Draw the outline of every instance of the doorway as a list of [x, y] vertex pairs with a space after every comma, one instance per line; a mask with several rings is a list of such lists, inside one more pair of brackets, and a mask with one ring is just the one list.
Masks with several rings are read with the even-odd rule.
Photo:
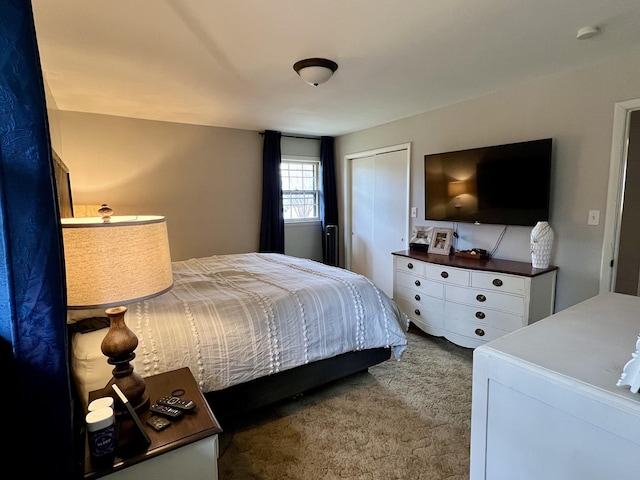
[[640, 253], [637, 248], [640, 237], [640, 223], [637, 219], [640, 215], [640, 140], [640, 99], [636, 99], [615, 104], [612, 150], [603, 246], [600, 279], [600, 292], [615, 292], [636, 295], [640, 294]]
[[630, 112], [629, 121], [627, 155], [624, 186], [620, 223], [617, 260], [615, 263], [617, 268], [613, 288], [614, 292], [638, 296], [640, 292], [640, 248], [640, 224], [639, 220], [640, 214], [640, 183], [640, 109]]

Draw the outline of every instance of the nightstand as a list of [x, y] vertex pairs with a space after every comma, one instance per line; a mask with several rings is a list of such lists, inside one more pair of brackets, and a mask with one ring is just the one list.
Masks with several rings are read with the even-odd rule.
[[[152, 403], [158, 398], [169, 394], [177, 389], [184, 389], [183, 398], [193, 400], [197, 405], [193, 411], [185, 413], [177, 419], [169, 419], [172, 425], [158, 432], [148, 425], [145, 421], [154, 414], [147, 409], [138, 414], [151, 440], [151, 444], [147, 447], [142, 443], [134, 441], [136, 433], [133, 421], [127, 418], [117, 425], [118, 443], [117, 454], [112, 466], [99, 468], [92, 464], [88, 449], [85, 447], [84, 479], [93, 479], [107, 476], [109, 480], [122, 480], [146, 478], [156, 480], [174, 480], [179, 478], [217, 480], [218, 434], [222, 432], [218, 422], [201, 392], [189, 369], [185, 367], [177, 370], [145, 378], [146, 388]], [[98, 390], [89, 393], [89, 401], [106, 394], [114, 396], [114, 392]]]

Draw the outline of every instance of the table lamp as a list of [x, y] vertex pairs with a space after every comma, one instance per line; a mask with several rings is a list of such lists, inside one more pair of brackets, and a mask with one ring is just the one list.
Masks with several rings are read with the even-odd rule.
[[111, 385], [116, 384], [137, 411], [150, 405], [144, 381], [130, 363], [135, 357], [138, 339], [125, 323], [126, 304], [142, 301], [164, 293], [173, 287], [173, 278], [165, 217], [159, 216], [112, 216], [112, 210], [104, 204], [100, 210], [101, 217], [65, 218], [61, 220], [64, 248], [68, 309], [87, 309], [104, 308], [110, 324], [101, 346], [103, 354], [108, 357], [107, 362], [114, 366], [113, 377], [104, 389], [112, 392]]
[[463, 206], [460, 202], [460, 196], [467, 193], [466, 183], [463, 181], [452, 181], [448, 183], [448, 195], [451, 197], [455, 197], [456, 202], [454, 208], [459, 209]]

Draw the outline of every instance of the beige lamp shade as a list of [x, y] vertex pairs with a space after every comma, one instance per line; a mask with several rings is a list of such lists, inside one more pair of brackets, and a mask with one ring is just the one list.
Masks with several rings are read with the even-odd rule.
[[113, 216], [107, 224], [100, 217], [66, 218], [61, 220], [63, 237], [66, 274], [67, 298], [68, 309], [106, 308], [143, 300], [166, 292], [173, 286], [173, 280], [169, 247], [165, 218], [161, 216]]
[[466, 185], [464, 181], [453, 181], [448, 183], [448, 195], [451, 197], [456, 197], [465, 193], [466, 193]]

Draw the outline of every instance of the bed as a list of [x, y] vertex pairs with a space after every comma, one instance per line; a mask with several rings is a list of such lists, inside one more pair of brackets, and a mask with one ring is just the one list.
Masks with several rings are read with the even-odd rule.
[[[400, 359], [407, 345], [406, 332], [410, 323], [394, 302], [365, 277], [341, 268], [282, 254], [249, 253], [213, 256], [173, 262], [174, 287], [161, 296], [127, 306], [126, 323], [139, 340], [133, 365], [137, 373], [144, 377], [184, 367], [189, 368], [217, 416], [225, 418], [292, 396], [344, 376], [360, 371], [391, 358]], [[111, 377], [111, 368], [99, 348], [107, 328], [95, 328], [95, 310], [81, 313], [69, 311], [71, 370], [81, 401], [86, 402], [90, 391], [103, 388]]]

